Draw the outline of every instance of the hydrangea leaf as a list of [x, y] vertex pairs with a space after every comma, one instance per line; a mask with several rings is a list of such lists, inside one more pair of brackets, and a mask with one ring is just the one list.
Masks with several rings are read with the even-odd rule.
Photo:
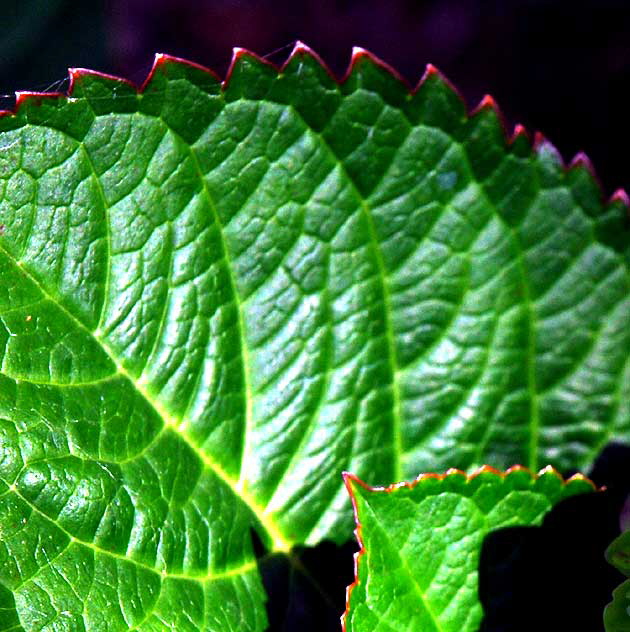
[[[604, 614], [604, 621], [607, 632], [625, 632], [630, 631], [630, 580], [626, 580], [613, 591], [613, 600], [606, 608]], [[630, 578], [630, 531], [625, 531], [611, 543], [606, 552], [606, 559], [624, 575]]]
[[547, 468], [534, 478], [528, 470], [520, 467], [512, 468], [504, 474], [485, 466], [468, 478], [463, 472], [452, 470], [443, 475], [424, 475], [412, 482], [393, 485], [387, 488], [372, 488], [350, 474], [344, 477], [353, 501], [357, 526], [356, 533], [362, 549], [355, 558], [356, 581], [348, 590], [348, 606], [343, 621], [344, 632], [391, 632], [405, 630], [428, 632], [474, 632], [479, 629], [483, 612], [478, 596], [478, 566], [483, 538], [494, 530], [504, 527], [538, 525], [553, 506], [565, 498], [593, 490], [593, 484], [579, 474], [565, 482], [552, 468]]
[[0, 117], [0, 605], [28, 631], [62, 624], [100, 631], [105, 616], [112, 629], [263, 629], [264, 597], [252, 552], [250, 527], [275, 551], [350, 535], [351, 516], [339, 472], [350, 469], [371, 483], [383, 483], [440, 467], [553, 463], [562, 468], [584, 466], [609, 438], [630, 436], [627, 199], [621, 191], [605, 204], [583, 157], [567, 170], [549, 142], [530, 143], [520, 128], [509, 143], [490, 99], [470, 117], [455, 91], [432, 67], [413, 94], [395, 74], [364, 51], [355, 50], [348, 75], [341, 83], [301, 44], [280, 71], [244, 50], [237, 50], [226, 82], [194, 64], [160, 54], [141, 91], [124, 80], [84, 70], [72, 70], [69, 95], [18, 94], [16, 111]]

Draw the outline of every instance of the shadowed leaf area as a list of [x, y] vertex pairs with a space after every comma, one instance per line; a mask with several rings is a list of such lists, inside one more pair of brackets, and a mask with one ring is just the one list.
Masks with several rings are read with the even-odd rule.
[[604, 551], [619, 532], [619, 515], [626, 497], [630, 492], [630, 447], [611, 445], [600, 455], [589, 476], [599, 488], [607, 488], [599, 493], [573, 497], [560, 503], [548, 513], [540, 527], [512, 527], [493, 532], [485, 538], [480, 556], [479, 595], [484, 611], [480, 632], [498, 632], [510, 630], [531, 630], [552, 631], [560, 629], [604, 632], [602, 614], [614, 587], [619, 584], [619, 573], [605, 562]]

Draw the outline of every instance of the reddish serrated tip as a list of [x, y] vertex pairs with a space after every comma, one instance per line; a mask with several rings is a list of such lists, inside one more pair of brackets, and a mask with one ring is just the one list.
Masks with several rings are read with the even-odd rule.
[[233, 47], [232, 52], [232, 57], [225, 78], [222, 83], [222, 88], [225, 89], [229, 83], [232, 77], [238, 63], [242, 59], [248, 57], [258, 63], [273, 68], [276, 72], [280, 72], [281, 70], [277, 65], [270, 61], [243, 47]]
[[498, 120], [503, 131], [503, 136], [506, 143], [509, 143], [509, 135], [506, 121], [503, 113], [496, 101], [490, 94], [486, 94], [477, 105], [470, 113], [470, 117], [472, 118], [485, 111], [490, 111], [494, 113]]
[[19, 91], [15, 93], [15, 106], [16, 110], [23, 106], [24, 104], [29, 103], [32, 105], [40, 105], [44, 99], [56, 99], [63, 98], [67, 95], [59, 92], [41, 92]]
[[175, 64], [190, 67], [208, 74], [215, 80], [220, 83], [221, 81], [220, 77], [211, 69], [198, 63], [187, 60], [183, 58], [164, 53], [155, 53], [153, 64], [149, 73], [142, 85], [139, 91], [143, 92], [148, 84], [150, 83], [159, 68], [168, 64]]
[[437, 79], [445, 84], [461, 102], [466, 112], [470, 111], [463, 96], [457, 88], [435, 65], [428, 63], [425, 68], [425, 70], [421, 78], [412, 92], [417, 93], [425, 82], [430, 79]]
[[69, 68], [68, 71], [71, 81], [79, 80], [85, 77], [95, 77], [118, 83], [123, 83], [136, 90], [139, 90], [138, 86], [128, 79], [99, 71], [82, 68]]
[[301, 41], [297, 40], [289, 56], [279, 69], [279, 72], [284, 72], [285, 69], [294, 58], [301, 56], [307, 56], [315, 60], [324, 70], [334, 82], [339, 83], [339, 79], [335, 75], [330, 68], [317, 52], [316, 52], [307, 45]]
[[68, 71], [70, 82], [67, 93], [67, 97], [72, 97], [78, 83], [85, 77], [93, 77], [107, 80], [113, 82], [126, 85], [138, 93], [141, 92], [145, 84], [143, 83], [142, 87], [139, 86], [127, 79], [110, 74], [98, 71], [82, 68], [69, 68]]
[[512, 135], [510, 139], [511, 144], [515, 142], [519, 137], [523, 137], [529, 140], [529, 135], [525, 127], [521, 124], [516, 124]]
[[495, 100], [491, 95], [487, 94], [481, 99], [479, 106], [480, 107], [484, 107], [491, 108], [495, 110], [499, 110], [497, 104]]
[[411, 86], [407, 80], [392, 66], [374, 54], [360, 46], [354, 46], [352, 50], [350, 62], [346, 73], [342, 81], [345, 81], [350, 75], [354, 69], [356, 64], [362, 59], [366, 59], [375, 65], [381, 68], [391, 75], [400, 82], [411, 92]]
[[558, 478], [564, 481], [565, 480], [562, 476], [553, 466], [549, 465], [547, 465], [539, 470], [535, 476], [540, 477], [546, 474], [552, 474]]
[[[494, 98], [487, 93], [473, 109], [470, 113], [470, 116], [473, 117], [477, 115], [484, 110], [492, 110], [496, 113], [499, 118], [502, 118], [502, 114]], [[507, 132], [506, 137], [507, 139]]]
[[[606, 486], [597, 487], [597, 485], [590, 479], [584, 475], [580, 473], [576, 473], [567, 479], [563, 479], [565, 485], [567, 485], [574, 481], [578, 481], [586, 483], [595, 491], [606, 491]], [[560, 478], [563, 477], [559, 474]]]
[[424, 77], [435, 76], [442, 76], [442, 74], [437, 67], [430, 63], [428, 63], [425, 68], [425, 70]]
[[580, 168], [584, 168], [595, 178], [597, 178], [593, 165], [589, 157], [583, 152], [578, 152], [571, 161], [569, 165], [569, 169]]
[[541, 131], [536, 131], [534, 137], [534, 141], [533, 146], [534, 150], [539, 150], [543, 145], [548, 144], [549, 144], [549, 142]]
[[557, 478], [565, 485], [567, 485], [574, 481], [580, 481], [588, 483], [592, 488], [593, 490], [598, 491], [605, 489], [604, 487], [598, 488], [592, 480], [580, 473], [576, 473], [570, 477], [565, 479], [560, 472], [551, 465], [548, 465], [539, 470], [535, 477], [535, 478], [539, 478], [546, 474], [552, 474]]
[[611, 195], [610, 199], [610, 203], [620, 202], [626, 207], [630, 208], [630, 198], [627, 193], [623, 188], [619, 188]]
[[465, 472], [460, 469], [456, 468], [449, 468], [444, 475], [446, 478], [446, 476], [450, 476], [457, 475], [466, 477], [467, 476]]
[[[238, 60], [247, 56], [259, 63], [272, 67], [278, 72], [282, 72], [289, 60], [297, 54], [308, 54], [317, 61], [336, 82], [343, 83], [348, 77], [357, 61], [364, 58], [381, 67], [406, 86], [410, 94], [417, 92], [424, 81], [431, 77], [438, 77], [447, 84], [466, 106], [465, 101], [454, 85], [432, 64], [427, 64], [424, 74], [417, 86], [412, 90], [406, 80], [391, 66], [362, 47], [354, 47], [348, 69], [343, 79], [338, 79], [323, 60], [303, 42], [297, 41], [288, 60], [280, 67], [242, 47], [235, 47], [230, 65], [225, 78], [221, 83], [222, 89], [226, 89]], [[150, 81], [157, 67], [170, 61], [184, 64], [201, 69], [220, 81], [219, 77], [211, 70], [201, 65], [168, 54], [156, 54], [152, 70], [140, 88], [127, 79], [99, 72], [81, 68], [69, 69], [70, 85], [66, 94], [58, 93], [45, 93], [46, 97], [72, 97], [76, 82], [84, 76], [97, 76], [121, 83], [125, 83], [141, 93]], [[502, 112], [493, 97], [486, 95], [479, 104], [468, 116], [472, 116], [481, 110], [490, 108], [496, 112], [503, 127], [506, 142], [510, 142]], [[533, 150], [540, 150], [544, 145], [558, 155], [559, 163], [566, 169], [565, 164], [555, 148], [540, 132], [536, 132], [533, 143]], [[37, 99], [42, 97], [38, 93], [21, 93], [22, 97], [18, 94], [15, 109], [0, 111], [0, 116], [9, 116], [17, 114], [18, 106], [31, 98], [25, 95], [38, 95]], [[630, 206], [627, 194], [621, 189], [611, 195], [610, 202], [621, 202], [626, 206]], [[528, 135], [522, 125], [516, 125], [511, 141], [521, 135]], [[601, 192], [601, 183], [598, 183]]]
[[296, 41], [285, 65], [288, 61], [290, 59], [296, 55], [302, 54], [306, 54], [317, 59], [324, 66], [324, 62], [316, 52], [303, 42], [300, 40], [296, 40]]
[[566, 163], [563, 157], [558, 150], [541, 132], [537, 131], [535, 134], [533, 148], [535, 152], [539, 153], [545, 152], [553, 155], [559, 166], [565, 173], [568, 172], [569, 168]]
[[484, 473], [488, 473], [492, 474], [501, 478], [505, 478], [506, 472], [497, 469], [491, 466], [487, 465], [482, 465], [476, 469], [467, 476], [467, 479], [470, 480]]

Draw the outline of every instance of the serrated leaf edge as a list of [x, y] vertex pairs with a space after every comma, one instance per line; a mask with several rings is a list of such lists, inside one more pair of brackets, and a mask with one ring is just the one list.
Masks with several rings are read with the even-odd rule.
[[358, 62], [363, 58], [386, 71], [393, 78], [404, 86], [410, 96], [415, 95], [428, 79], [436, 77], [450, 88], [463, 104], [469, 119], [475, 118], [479, 113], [489, 109], [494, 112], [502, 126], [505, 141], [509, 146], [521, 137], [527, 138], [533, 151], [539, 153], [543, 150], [550, 150], [558, 156], [562, 169], [566, 172], [576, 169], [584, 169], [595, 182], [601, 194], [602, 203], [606, 205], [617, 203], [624, 205], [630, 220], [630, 197], [624, 188], [618, 188], [606, 200], [601, 182], [592, 163], [586, 154], [580, 151], [567, 163], [552, 143], [539, 131], [534, 131], [533, 138], [522, 124], [516, 124], [512, 133], [509, 133], [502, 110], [493, 97], [487, 93], [474, 108], [469, 108], [460, 92], [454, 85], [437, 67], [430, 63], [426, 65], [424, 74], [414, 86], [401, 75], [397, 70], [374, 54], [362, 47], [354, 46], [347, 69], [341, 77], [336, 76], [322, 58], [309, 46], [298, 40], [286, 60], [278, 65], [245, 48], [234, 47], [230, 64], [223, 80], [211, 69], [198, 63], [165, 53], [156, 53], [152, 66], [145, 80], [139, 85], [125, 78], [103, 72], [82, 68], [68, 68], [69, 85], [66, 92], [17, 91], [15, 105], [12, 110], [0, 110], [0, 117], [16, 116], [24, 105], [39, 105], [44, 99], [72, 99], [78, 81], [84, 76], [94, 76], [124, 84], [141, 94], [151, 82], [161, 66], [168, 64], [176, 64], [186, 66], [206, 73], [221, 85], [221, 90], [225, 91], [229, 85], [236, 66], [242, 58], [248, 57], [257, 63], [274, 69], [280, 76], [294, 58], [300, 55], [307, 55], [316, 61], [338, 85], [344, 85], [353, 75]]

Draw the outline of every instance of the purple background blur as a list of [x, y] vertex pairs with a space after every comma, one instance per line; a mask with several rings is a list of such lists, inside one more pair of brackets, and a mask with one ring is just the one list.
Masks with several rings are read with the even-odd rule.
[[[566, 160], [582, 149], [591, 157], [608, 195], [619, 186], [630, 188], [627, 148], [630, 141], [630, 109], [627, 95], [630, 82], [630, 2], [626, 0], [555, 1], [547, 0], [451, 0], [416, 2], [407, 0], [145, 0], [4, 0], [0, 12], [0, 94], [22, 89], [43, 90], [65, 77], [67, 66], [83, 66], [126, 76], [141, 84], [150, 66], [154, 52], [164, 52], [192, 59], [224, 75], [234, 46], [246, 47], [277, 62], [283, 61], [296, 38], [313, 47], [339, 75], [346, 69], [353, 44], [365, 47], [398, 69], [414, 85], [428, 61], [436, 65], [459, 87], [471, 108], [489, 91], [502, 107], [510, 127], [520, 121], [530, 130], [541, 130], [557, 145]], [[10, 105], [10, 99], [5, 96], [2, 106]]]

